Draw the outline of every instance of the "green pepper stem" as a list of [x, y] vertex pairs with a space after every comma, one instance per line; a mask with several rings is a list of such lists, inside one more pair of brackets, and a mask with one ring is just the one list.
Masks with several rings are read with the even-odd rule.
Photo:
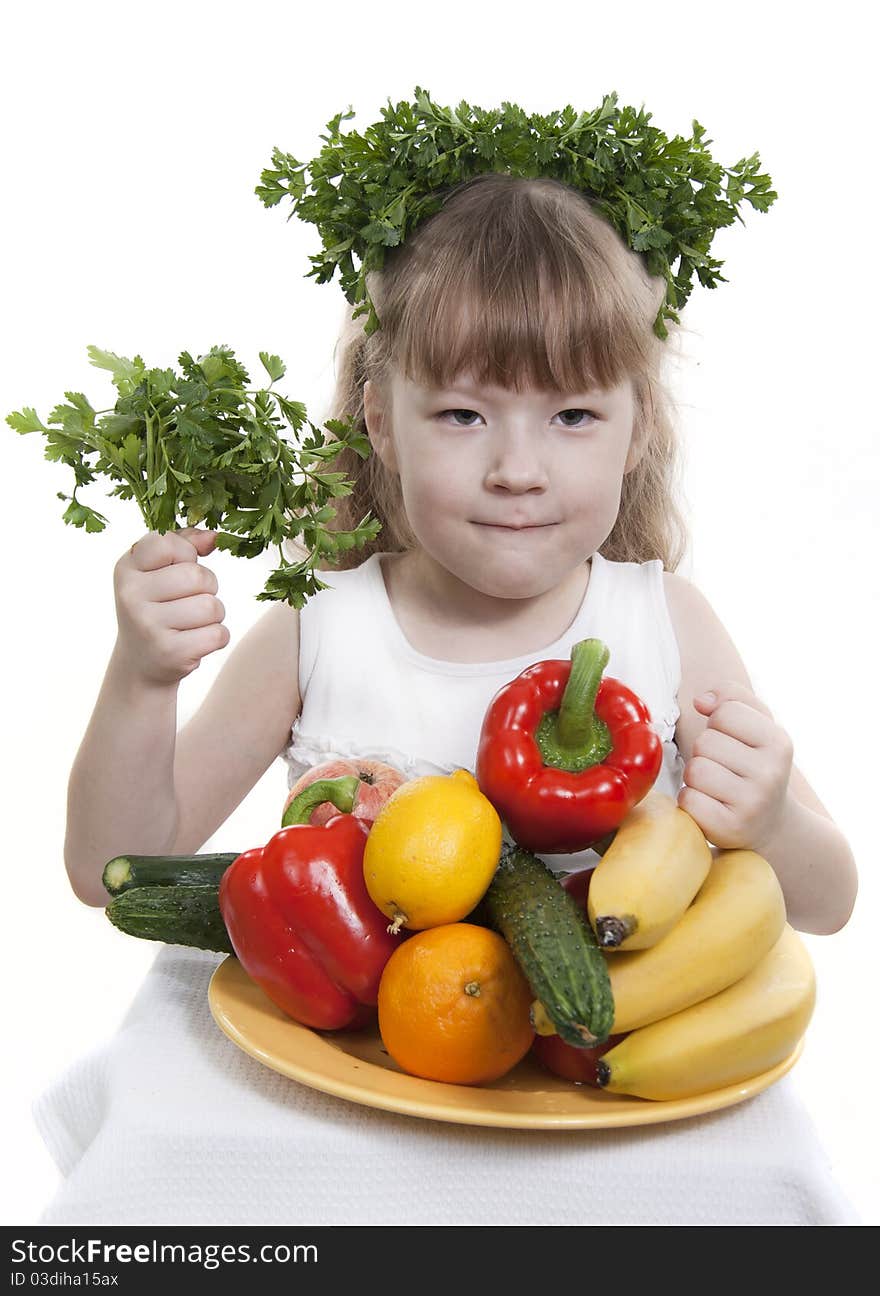
[[573, 750], [580, 750], [594, 741], [596, 725], [594, 705], [602, 675], [610, 655], [606, 646], [599, 639], [586, 639], [573, 646], [571, 672], [563, 696], [559, 714], [558, 731], [560, 745]]
[[285, 810], [282, 819], [282, 827], [308, 823], [312, 812], [318, 805], [330, 801], [341, 813], [352, 813], [361, 780], [355, 776], [345, 776], [334, 779], [319, 779], [308, 785], [292, 800]]
[[599, 763], [607, 757], [613, 746], [607, 726], [595, 715], [595, 702], [603, 673], [610, 656], [608, 648], [599, 639], [587, 639], [573, 645], [571, 671], [558, 712], [549, 712], [544, 715], [536, 733], [536, 740], [546, 764], [576, 772]]

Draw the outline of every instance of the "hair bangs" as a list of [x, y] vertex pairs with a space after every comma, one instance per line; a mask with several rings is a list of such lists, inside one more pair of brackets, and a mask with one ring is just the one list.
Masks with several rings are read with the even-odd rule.
[[[574, 195], [584, 222], [599, 224], [584, 196], [555, 181], [516, 182], [502, 173], [460, 187], [447, 202], [441, 216], [430, 219], [410, 250], [410, 265], [402, 269], [407, 288], [384, 323], [396, 367], [414, 382], [444, 388], [465, 372], [477, 381], [521, 391], [528, 388], [577, 392], [613, 387], [644, 370], [650, 359], [646, 352], [646, 320], [653, 320], [657, 293], [631, 263], [629, 277], [620, 275], [620, 240], [587, 240], [569, 219]], [[431, 238], [432, 219], [439, 237]]]

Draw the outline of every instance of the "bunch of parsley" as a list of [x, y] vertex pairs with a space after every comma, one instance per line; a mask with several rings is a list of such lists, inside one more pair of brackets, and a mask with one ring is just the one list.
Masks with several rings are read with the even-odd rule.
[[[308, 555], [299, 563], [284, 562], [270, 574], [259, 600], [284, 600], [298, 609], [318, 590], [327, 588], [314, 571], [317, 563], [363, 544], [377, 535], [381, 524], [368, 514], [352, 531], [327, 529], [335, 513], [331, 500], [349, 494], [354, 486], [343, 474], [325, 468], [346, 446], [365, 459], [371, 451], [367, 437], [357, 433], [351, 421], [329, 420], [325, 425], [333, 440], [307, 420], [305, 406], [270, 390], [286, 369], [279, 357], [262, 352], [259, 357], [270, 379], [267, 387], [252, 389], [248, 373], [228, 347], [215, 347], [196, 360], [186, 351], [177, 359], [181, 370], [147, 368], [140, 356], [130, 359], [89, 346], [91, 363], [110, 372], [119, 396], [112, 409], [96, 411], [82, 393], [68, 392], [43, 423], [33, 407], [10, 413], [6, 421], [19, 433], [41, 432], [46, 438], [45, 458], [70, 465], [76, 482], [71, 496], [58, 493], [67, 504], [63, 521], [91, 532], [103, 531], [108, 519], [78, 499], [78, 490], [102, 476], [115, 483], [109, 495], [136, 500], [148, 530], [161, 532], [202, 523], [218, 532], [217, 547], [248, 558], [298, 535]], [[307, 421], [312, 435], [299, 437]]]
[[607, 94], [596, 109], [577, 113], [571, 105], [545, 115], [529, 113], [505, 100], [500, 109], [485, 110], [462, 101], [456, 109], [435, 105], [425, 89], [415, 86], [415, 102], [382, 107], [382, 119], [362, 131], [340, 132], [340, 122], [355, 116], [351, 108], [330, 120], [319, 155], [307, 164], [276, 147], [255, 191], [267, 208], [290, 198], [295, 216], [316, 226], [324, 245], [307, 276], [326, 283], [338, 270], [343, 291], [356, 316], [369, 313], [363, 331], [369, 336], [380, 324], [366, 288], [367, 273], [382, 266], [387, 250], [403, 242], [420, 222], [440, 209], [447, 190], [485, 171], [555, 178], [586, 193], [631, 248], [643, 255], [649, 273], [666, 279], [666, 295], [653, 326], [661, 340], [669, 336], [664, 319], [680, 322], [678, 313], [689, 297], [695, 276], [708, 289], [727, 281], [719, 272], [724, 262], [708, 254], [717, 229], [742, 219], [737, 209], [743, 201], [763, 212], [778, 198], [756, 152], [727, 169], [711, 157], [704, 127], [694, 118], [691, 137], [670, 137], [651, 123], [652, 113], [617, 104], [617, 92]]

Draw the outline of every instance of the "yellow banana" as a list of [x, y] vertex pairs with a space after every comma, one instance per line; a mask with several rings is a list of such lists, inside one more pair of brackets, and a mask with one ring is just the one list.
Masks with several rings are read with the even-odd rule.
[[815, 1005], [815, 976], [810, 956], [796, 932], [787, 923], [778, 941], [767, 955], [741, 980], [712, 997], [661, 1020], [634, 1031], [597, 1061], [599, 1084], [611, 1092], [628, 1094], [655, 1100], [671, 1100], [691, 1096], [750, 1079], [786, 1059], [805, 1032]]
[[678, 922], [704, 882], [712, 862], [712, 852], [698, 824], [671, 798], [653, 791], [631, 810], [593, 871], [588, 898], [588, 914], [601, 946], [631, 950], [649, 948], [661, 940]]
[[696, 898], [670, 932], [650, 949], [608, 953], [607, 962], [615, 1008], [613, 1033], [627, 1032], [668, 1016], [712, 996], [743, 978], [772, 948], [782, 933], [786, 920], [784, 896], [775, 871], [763, 857], [748, 849], [719, 851]]

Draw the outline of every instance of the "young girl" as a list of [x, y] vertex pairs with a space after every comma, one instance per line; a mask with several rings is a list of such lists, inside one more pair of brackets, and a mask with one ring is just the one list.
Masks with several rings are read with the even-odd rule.
[[[71, 775], [66, 855], [71, 885], [84, 902], [104, 906], [103, 863], [119, 852], [197, 852], [281, 753], [288, 759], [291, 783], [307, 766], [338, 756], [382, 756], [411, 775], [473, 767], [481, 719], [496, 690], [537, 659], [567, 656], [577, 639], [595, 634], [612, 650], [607, 674], [620, 678], [647, 702], [665, 747], [658, 788], [670, 792], [717, 847], [748, 846], [767, 856], [780, 878], [791, 924], [804, 932], [833, 933], [847, 923], [856, 893], [856, 869], [845, 839], [792, 761], [792, 742], [751, 688], [743, 661], [703, 595], [674, 570], [683, 555], [684, 529], [673, 494], [677, 444], [660, 378], [666, 347], [650, 329], [664, 289], [581, 194], [558, 182], [488, 174], [462, 185], [400, 249], [370, 287], [383, 327], [369, 338], [349, 317], [333, 414], [362, 420], [375, 450], [336, 519], [342, 527], [371, 509], [384, 526], [372, 550], [356, 551], [299, 614], [285, 604], [272, 607], [235, 649], [197, 715], [175, 736], [177, 688], [203, 657], [229, 642], [216, 577], [201, 561], [214, 547], [213, 533], [194, 530], [142, 537], [120, 560], [114, 573], [119, 633], [98, 703]], [[593, 853], [551, 860], [567, 872]], [[360, 461], [348, 451], [339, 464], [355, 477]]]
[[[657, 787], [675, 797], [716, 847], [750, 846], [768, 858], [780, 878], [791, 925], [808, 933], [834, 933], [848, 921], [856, 894], [856, 868], [847, 842], [794, 764], [791, 740], [753, 689], [739, 653], [703, 595], [676, 572], [687, 538], [676, 502], [677, 444], [663, 378], [668, 347], [651, 329], [665, 290], [581, 193], [555, 180], [485, 174], [452, 189], [442, 208], [389, 255], [368, 286], [382, 326], [369, 337], [347, 311], [332, 416], [356, 418], [367, 431], [374, 451], [364, 465], [352, 452], [336, 464], [357, 481], [353, 495], [338, 502], [337, 525], [349, 528], [370, 509], [383, 525], [373, 548], [351, 552], [300, 612], [275, 603], [231, 653], [199, 711], [175, 733], [179, 682], [229, 641], [216, 577], [204, 561], [216, 543], [213, 533], [194, 529], [139, 538], [114, 569], [118, 635], [95, 710], [71, 772], [65, 858], [71, 885], [83, 903], [105, 906], [102, 867], [115, 854], [199, 852], [277, 757], [286, 759], [290, 784], [309, 766], [337, 757], [383, 758], [410, 776], [474, 767], [481, 719], [496, 691], [534, 661], [568, 657], [574, 642], [595, 635], [611, 649], [607, 673], [627, 683], [648, 705], [665, 753]], [[781, 1084], [746, 1108], [666, 1128], [663, 1153], [673, 1185], [662, 1210], [679, 1209], [686, 1164], [698, 1217], [694, 1130], [719, 1170], [713, 1138], [736, 1126], [740, 1158], [754, 1112], [768, 1113], [752, 1152], [788, 1137], [788, 1159], [809, 1142], [779, 1110]], [[726, 1212], [712, 1222], [744, 1221], [758, 1208], [753, 1163], [738, 1199], [736, 1174], [726, 1165]], [[340, 1106], [286, 1081], [282, 1102], [326, 1116]], [[213, 968], [217, 958], [164, 950], [153, 976], [169, 964]], [[544, 858], [560, 873], [595, 863], [590, 851]], [[787, 1190], [767, 1167], [766, 1191], [784, 1216]], [[402, 1135], [424, 1149], [428, 1123], [402, 1119]], [[463, 1133], [432, 1124], [431, 1138], [464, 1147]], [[604, 1147], [619, 1158], [624, 1145], [645, 1136], [626, 1130]], [[821, 1218], [834, 1214], [821, 1190], [810, 1209]], [[273, 1082], [255, 1063], [249, 1089]], [[617, 1172], [610, 1160], [601, 1170], [611, 1193]], [[553, 1136], [546, 1154], [561, 1172]], [[592, 1142], [592, 1177], [603, 1145]]]

